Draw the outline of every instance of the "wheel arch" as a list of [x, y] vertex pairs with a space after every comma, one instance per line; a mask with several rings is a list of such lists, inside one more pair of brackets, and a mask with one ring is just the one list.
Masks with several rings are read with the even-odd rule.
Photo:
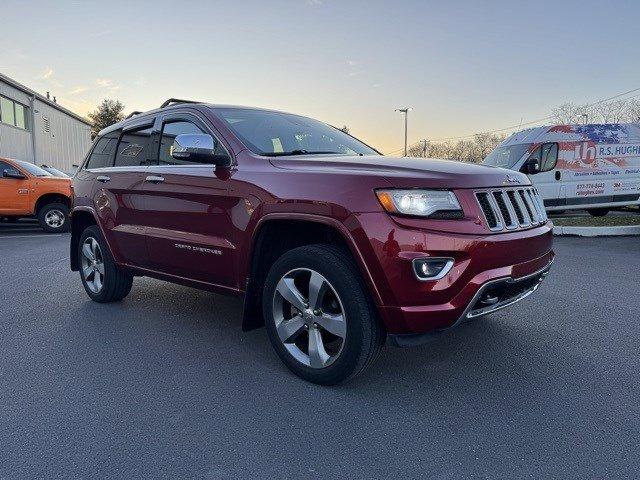
[[241, 275], [245, 282], [245, 291], [242, 330], [247, 331], [264, 326], [261, 304], [261, 291], [269, 268], [284, 252], [300, 246], [325, 243], [340, 246], [352, 257], [372, 298], [375, 305], [382, 305], [381, 298], [370, 271], [350, 232], [344, 224], [333, 218], [307, 214], [268, 214], [260, 220], [254, 229], [250, 244], [244, 256], [247, 260]]
[[78, 271], [79, 269], [77, 254], [77, 251], [81, 234], [88, 226], [97, 225], [102, 230], [96, 216], [95, 212], [90, 207], [80, 207], [73, 210], [71, 214], [71, 228], [70, 253], [70, 267], [72, 271]]
[[65, 195], [61, 193], [45, 193], [39, 197], [36, 201], [34, 205], [34, 214], [37, 215], [39, 214], [41, 208], [42, 208], [46, 205], [53, 203], [61, 203], [67, 206], [67, 208], [71, 208], [71, 199]]

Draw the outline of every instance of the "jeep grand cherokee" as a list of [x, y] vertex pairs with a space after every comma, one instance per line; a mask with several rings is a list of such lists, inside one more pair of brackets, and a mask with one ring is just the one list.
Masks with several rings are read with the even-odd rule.
[[419, 344], [430, 336], [515, 303], [535, 291], [553, 262], [552, 230], [539, 197], [525, 175], [503, 169], [443, 160], [386, 157], [348, 134], [326, 124], [297, 115], [268, 110], [204, 104], [171, 99], [154, 111], [132, 114], [129, 118], [101, 131], [73, 182], [75, 195], [72, 210], [71, 269], [78, 271], [87, 294], [96, 302], [117, 302], [129, 294], [134, 276], [148, 276], [198, 288], [244, 296], [243, 329], [265, 326], [275, 351], [287, 367], [306, 380], [332, 385], [358, 374], [377, 357], [387, 337], [396, 345]]

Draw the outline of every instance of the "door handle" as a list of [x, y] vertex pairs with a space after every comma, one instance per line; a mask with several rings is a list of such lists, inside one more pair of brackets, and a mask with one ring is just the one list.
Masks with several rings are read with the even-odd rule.
[[147, 176], [145, 180], [152, 183], [156, 184], [164, 182], [164, 177], [151, 175], [149, 176]]
[[556, 180], [560, 180], [561, 178], [561, 174], [560, 170], [556, 170], [555, 174], [555, 178]]
[[96, 177], [96, 180], [100, 182], [105, 183], [110, 181], [110, 177], [101, 175]]

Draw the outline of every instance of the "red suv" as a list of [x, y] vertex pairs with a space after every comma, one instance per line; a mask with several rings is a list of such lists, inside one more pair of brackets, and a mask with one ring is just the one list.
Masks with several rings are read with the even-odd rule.
[[553, 263], [552, 230], [539, 197], [525, 175], [502, 169], [449, 161], [388, 157], [336, 128], [302, 116], [268, 110], [204, 104], [171, 99], [156, 110], [133, 115], [101, 132], [75, 177], [72, 213], [71, 268], [79, 273], [87, 294], [96, 302], [117, 302], [129, 294], [134, 276], [148, 276], [203, 289], [244, 296], [243, 330], [265, 326], [276, 353], [293, 372], [314, 383], [335, 384], [359, 373], [377, 357], [387, 337], [397, 346], [419, 344], [432, 335], [515, 303], [535, 291]]

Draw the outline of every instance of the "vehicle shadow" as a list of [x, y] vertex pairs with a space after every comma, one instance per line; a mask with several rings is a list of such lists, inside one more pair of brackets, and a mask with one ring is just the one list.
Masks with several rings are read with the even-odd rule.
[[[393, 397], [400, 391], [420, 389], [456, 392], [459, 401], [461, 391], [477, 394], [491, 388], [494, 393], [509, 387], [512, 378], [518, 377], [520, 386], [530, 384], [533, 392], [537, 386], [528, 367], [535, 364], [537, 371], [546, 371], [551, 375], [565, 363], [564, 357], [572, 354], [567, 349], [550, 345], [548, 339], [549, 333], [538, 329], [532, 331], [530, 322], [522, 319], [536, 319], [546, 302], [541, 298], [529, 300], [508, 311], [502, 312], [462, 325], [455, 330], [437, 335], [427, 344], [411, 348], [397, 348], [386, 346], [377, 362], [361, 375], [337, 388], [343, 393], [354, 397], [369, 396], [372, 388], [379, 392], [381, 397]], [[188, 348], [174, 348], [175, 360], [203, 364], [214, 361], [216, 370], [242, 362], [252, 375], [283, 378], [286, 384], [304, 383], [288, 371], [273, 352], [264, 328], [242, 333], [242, 299], [209, 293], [145, 278], [137, 278], [130, 296], [119, 304], [96, 304], [88, 300], [77, 305], [71, 317], [79, 319], [74, 327], [89, 331], [76, 333], [103, 337], [104, 342], [112, 342], [114, 330], [121, 332], [125, 322], [150, 345], [155, 337], [165, 343], [168, 335]], [[525, 396], [532, 392], [520, 391]]]

